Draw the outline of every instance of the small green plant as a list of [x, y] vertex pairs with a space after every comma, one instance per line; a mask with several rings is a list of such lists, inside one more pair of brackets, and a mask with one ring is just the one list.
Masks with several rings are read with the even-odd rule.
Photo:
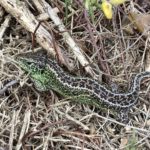
[[68, 9], [70, 6], [72, 2], [71, 0], [65, 0], [65, 6], [66, 4], [65, 11], [65, 24], [69, 23], [68, 22]]
[[136, 150], [137, 149], [136, 145], [137, 141], [137, 139], [135, 131], [134, 130], [133, 134], [130, 139], [128, 143], [128, 147], [124, 150]]

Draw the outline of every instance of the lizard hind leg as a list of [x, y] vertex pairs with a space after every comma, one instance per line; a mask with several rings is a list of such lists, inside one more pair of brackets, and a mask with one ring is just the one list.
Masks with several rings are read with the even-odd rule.
[[119, 111], [117, 117], [118, 115], [117, 121], [121, 122], [125, 124], [127, 124], [129, 121], [128, 112], [129, 114], [129, 109], [125, 108], [127, 109], [123, 109]]

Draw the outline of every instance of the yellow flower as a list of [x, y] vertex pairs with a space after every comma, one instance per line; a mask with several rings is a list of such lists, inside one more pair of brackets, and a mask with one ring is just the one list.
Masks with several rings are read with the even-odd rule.
[[107, 19], [112, 19], [113, 9], [112, 11], [112, 6], [108, 1], [104, 0], [103, 0], [101, 6], [101, 8], [103, 12]]
[[112, 5], [116, 5], [114, 6], [122, 4], [127, 0], [111, 0], [109, 1]]

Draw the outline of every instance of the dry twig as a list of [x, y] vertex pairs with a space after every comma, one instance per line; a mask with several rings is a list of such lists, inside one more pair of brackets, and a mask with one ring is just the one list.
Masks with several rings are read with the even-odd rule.
[[11, 20], [11, 16], [9, 14], [7, 17], [6, 15], [5, 21], [4, 21], [2, 25], [1, 23], [0, 32], [0, 40], [2, 40], [2, 38], [6, 30], [9, 26], [10, 20]]

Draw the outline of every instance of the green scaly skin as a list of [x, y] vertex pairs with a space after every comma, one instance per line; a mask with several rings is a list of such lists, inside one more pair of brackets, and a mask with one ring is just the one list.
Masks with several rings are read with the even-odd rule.
[[104, 106], [106, 108], [110, 108], [115, 111], [118, 112], [118, 118], [123, 122], [127, 122], [128, 120], [128, 115], [129, 109], [137, 103], [140, 87], [140, 83], [142, 79], [146, 77], [150, 77], [150, 72], [143, 72], [139, 74], [136, 75], [134, 79], [131, 87], [129, 92], [125, 93], [115, 93], [109, 90], [100, 84], [96, 81], [88, 78], [80, 77], [73, 77], [65, 73], [58, 64], [50, 59], [47, 59], [46, 51], [42, 50], [34, 53], [30, 52], [29, 53], [19, 54], [16, 58], [17, 62], [21, 68], [22, 68], [27, 72], [29, 73], [31, 78], [34, 83], [36, 88], [40, 91], [46, 91], [51, 89], [55, 91], [61, 95], [67, 98], [72, 99], [78, 102], [85, 104], [89, 104], [96, 107], [101, 108]]
[[[26, 53], [17, 55], [16, 60], [20, 67], [30, 74], [30, 77], [34, 84], [37, 90], [42, 91], [44, 91], [53, 90], [61, 95], [66, 98], [79, 102], [84, 104], [88, 104], [96, 107], [101, 108], [101, 104], [100, 102], [95, 100], [94, 97], [91, 97], [88, 92], [80, 90], [71, 90], [71, 88], [63, 85], [58, 79], [54, 73], [50, 70], [48, 63], [45, 62], [46, 58], [46, 54], [43, 50], [38, 53], [38, 58], [35, 58], [39, 60], [36, 64], [36, 61], [30, 57], [31, 53]], [[44, 61], [39, 65], [40, 59], [44, 59]], [[41, 56], [39, 53], [41, 52]], [[33, 55], [36, 56], [36, 54]]]

